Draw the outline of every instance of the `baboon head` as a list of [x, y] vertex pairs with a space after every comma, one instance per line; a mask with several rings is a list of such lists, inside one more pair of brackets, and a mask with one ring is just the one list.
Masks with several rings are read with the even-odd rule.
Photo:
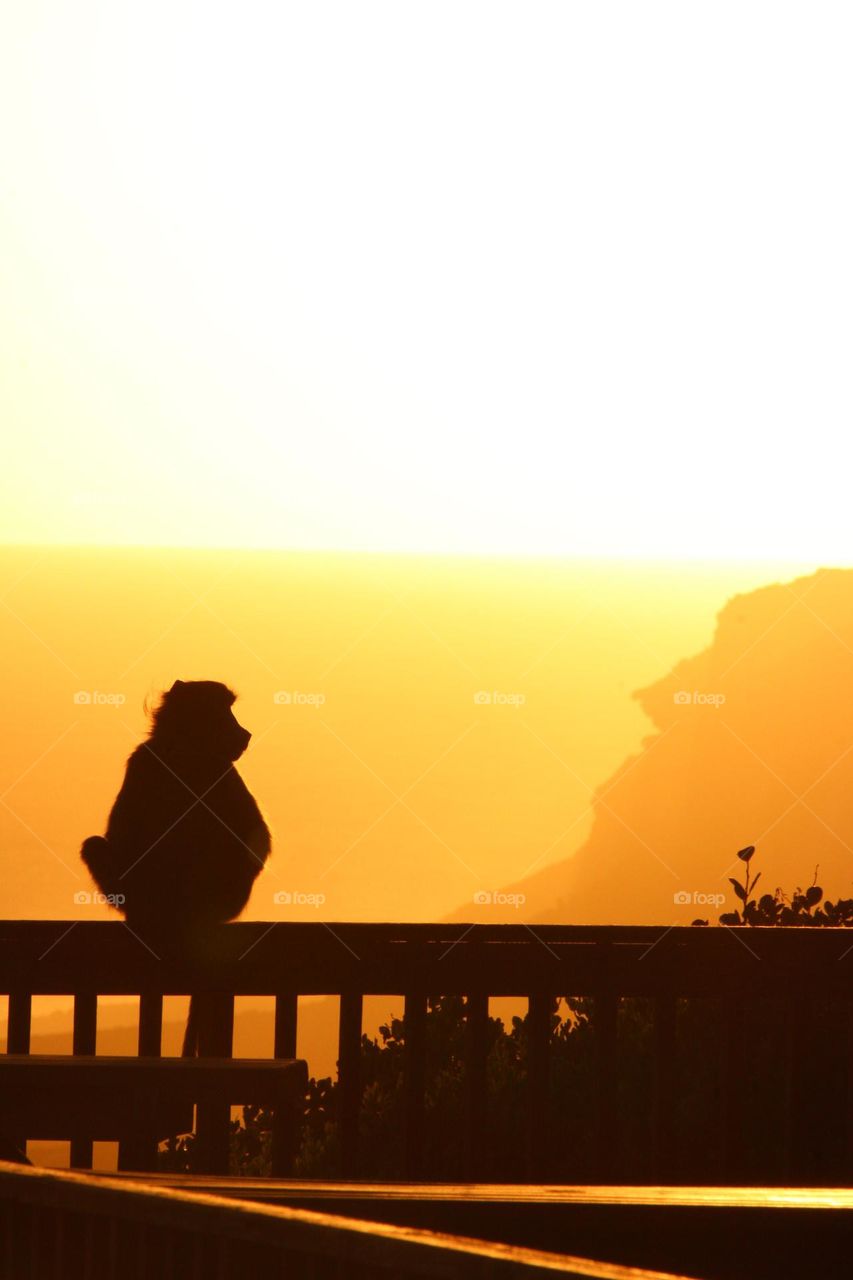
[[150, 737], [162, 747], [172, 747], [198, 755], [226, 761], [236, 761], [246, 749], [252, 735], [238, 723], [231, 709], [237, 695], [220, 682], [176, 680], [153, 713]]

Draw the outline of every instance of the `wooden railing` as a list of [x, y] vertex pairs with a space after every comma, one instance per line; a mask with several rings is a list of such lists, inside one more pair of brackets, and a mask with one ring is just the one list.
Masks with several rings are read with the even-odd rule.
[[373, 1280], [384, 1275], [405, 1278], [477, 1280], [545, 1280], [556, 1275], [589, 1280], [679, 1280], [674, 1276], [507, 1244], [477, 1240], [412, 1227], [360, 1221], [326, 1213], [242, 1202], [87, 1175], [18, 1167], [0, 1162], [0, 1276], [11, 1279], [61, 1277], [65, 1280], [87, 1280], [95, 1276], [111, 1280], [214, 1276], [221, 1280], [286, 1276], [291, 1280]]
[[161, 1173], [146, 1176], [146, 1184], [339, 1215], [560, 1253], [569, 1249], [574, 1254], [628, 1267], [729, 1280], [849, 1280], [853, 1253], [853, 1191], [836, 1188], [798, 1188], [650, 1186], [391, 1182], [279, 1179], [242, 1177], [214, 1178]]
[[[849, 930], [445, 925], [237, 923], [215, 930], [203, 966], [151, 951], [120, 923], [0, 922], [0, 992], [9, 992], [8, 1050], [29, 1052], [32, 994], [74, 995], [73, 1051], [94, 1053], [98, 994], [140, 995], [139, 1054], [160, 1054], [163, 995], [205, 991], [219, 1011], [206, 1050], [222, 1056], [232, 1053], [233, 996], [275, 996], [275, 1056], [292, 1059], [296, 1054], [298, 995], [339, 995], [339, 1129], [342, 1176], [359, 1174], [360, 1047], [363, 997], [370, 994], [403, 996], [406, 1028], [405, 1157], [407, 1177], [420, 1175], [424, 1145], [425, 1045], [428, 994], [466, 997], [466, 1177], [478, 1179], [487, 1121], [486, 1076], [488, 997], [523, 996], [528, 1000], [527, 1175], [533, 1181], [543, 1177], [551, 1108], [572, 1105], [572, 1099], [554, 1099], [549, 1087], [550, 998], [568, 995], [592, 997], [597, 1056], [595, 1111], [597, 1166], [590, 1181], [620, 1180], [612, 1161], [619, 1122], [617, 1012], [621, 997], [648, 997], [654, 1004], [652, 1129], [655, 1179], [665, 1182], [677, 1133], [676, 1004], [681, 997], [713, 998], [722, 1004], [724, 1077], [719, 1122], [723, 1126], [726, 1181], [742, 1181], [743, 1087], [750, 1008], [772, 998], [783, 1011], [788, 1029], [784, 1063], [787, 1103], [779, 1121], [788, 1134], [785, 1179], [807, 1182], [811, 1138], [802, 1103], [815, 1084], [810, 1074], [812, 1012], [817, 992], [840, 1003], [852, 1029], [853, 936]], [[847, 1152], [853, 1142], [853, 1093], [833, 1122], [843, 1127]], [[849, 1082], [853, 1063], [853, 1036], [837, 1046]]]

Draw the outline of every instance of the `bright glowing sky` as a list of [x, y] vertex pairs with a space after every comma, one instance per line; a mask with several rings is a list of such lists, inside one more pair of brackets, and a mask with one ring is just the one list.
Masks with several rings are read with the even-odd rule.
[[853, 560], [849, 462], [852, 263], [850, 6], [830, 3], [471, 3], [190, 3], [185, 0], [32, 0], [4, 6], [0, 20], [0, 408], [6, 436], [0, 480], [0, 540], [777, 558], [843, 563]]

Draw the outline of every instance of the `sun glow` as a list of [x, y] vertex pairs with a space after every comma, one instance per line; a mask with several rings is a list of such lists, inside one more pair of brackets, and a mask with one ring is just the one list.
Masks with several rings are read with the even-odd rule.
[[842, 6], [546, 4], [524, 10], [503, 3], [218, 6], [174, 0], [139, 6], [42, 3], [8, 7], [2, 19], [0, 94], [4, 151], [0, 410], [12, 438], [3, 455], [3, 541], [762, 558], [838, 563], [853, 559], [847, 470], [837, 452], [850, 420], [851, 174], [843, 156], [853, 90], [847, 68], [851, 18]]

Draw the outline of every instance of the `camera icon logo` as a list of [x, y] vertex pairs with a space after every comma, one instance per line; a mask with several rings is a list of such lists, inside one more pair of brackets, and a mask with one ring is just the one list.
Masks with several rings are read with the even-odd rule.
[[86, 891], [79, 891], [74, 894], [73, 900], [76, 905], [89, 905], [92, 901], [92, 896], [90, 892]]
[[691, 703], [692, 699], [691, 694], [687, 691], [682, 690], [674, 694], [673, 702], [677, 705], [686, 705]]
[[492, 903], [492, 893], [487, 891], [478, 891], [473, 896], [473, 902], [477, 905], [484, 905]]
[[273, 896], [273, 902], [277, 905], [290, 905], [292, 901], [292, 893], [285, 891], [278, 891]]
[[689, 905], [692, 901], [692, 896], [689, 892], [683, 891], [674, 892], [673, 900], [675, 905]]
[[87, 705], [91, 704], [92, 699], [90, 691], [81, 690], [74, 693], [73, 700], [74, 704], [79, 705]]
[[289, 705], [292, 701], [292, 694], [288, 691], [279, 690], [273, 694], [273, 702], [277, 705]]

